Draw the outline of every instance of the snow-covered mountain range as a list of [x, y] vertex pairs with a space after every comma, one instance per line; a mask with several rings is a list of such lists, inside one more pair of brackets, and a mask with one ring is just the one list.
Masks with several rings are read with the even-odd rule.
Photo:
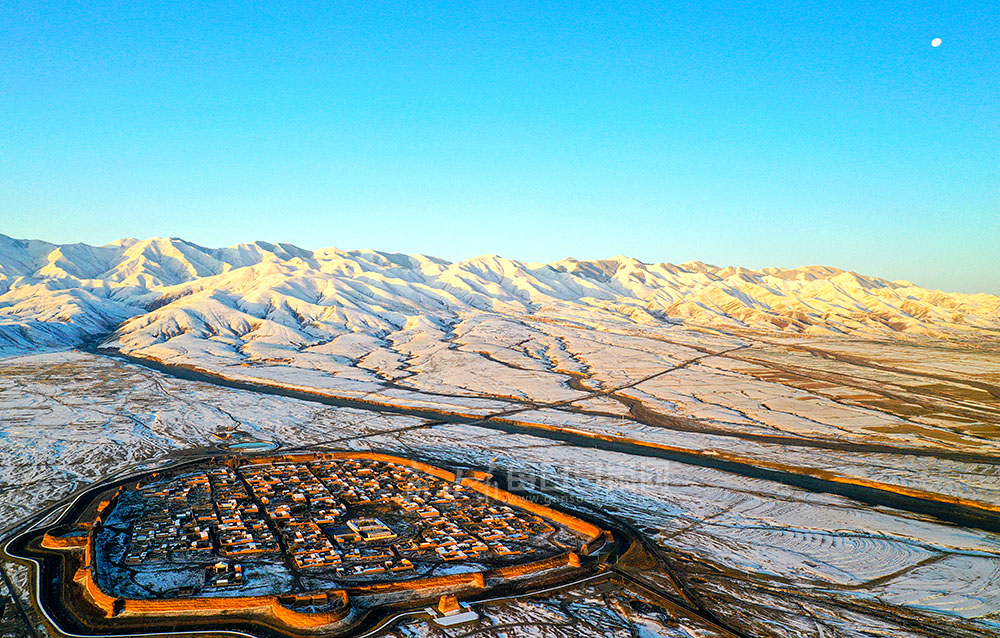
[[454, 263], [428, 256], [330, 248], [312, 251], [291, 245], [256, 242], [211, 250], [177, 238], [125, 239], [104, 246], [62, 245], [0, 236], [0, 352], [77, 344], [98, 337], [127, 353], [162, 345], [228, 351], [250, 359], [273, 356], [275, 349], [314, 349], [338, 341], [351, 347], [332, 348], [329, 354], [351, 357], [393, 333], [404, 331], [443, 334], [458, 321], [481, 313], [579, 321], [610, 321], [638, 324], [673, 323], [722, 329], [872, 336], [967, 338], [1000, 330], [1000, 297], [988, 294], [951, 294], [828, 267], [812, 266], [794, 269], [719, 267], [698, 262], [649, 264], [625, 257], [591, 261], [568, 259], [547, 264], [519, 262], [490, 254]]
[[[537, 264], [485, 256], [454, 263], [428, 256], [330, 249], [314, 250], [261, 242], [211, 250], [179, 239], [122, 240], [102, 247], [15, 240], [0, 234], [0, 457], [0, 513], [12, 521], [97, 479], [245, 439], [270, 441], [284, 447], [394, 451], [464, 467], [501, 467], [513, 475], [536, 477], [557, 494], [610, 511], [683, 560], [674, 561], [721, 617], [762, 620], [745, 635], [767, 634], [786, 626], [788, 635], [998, 637], [1000, 537], [993, 533], [1000, 494], [993, 468], [1000, 449], [1000, 295], [951, 294], [826, 267], [751, 270], [702, 264], [647, 264], [629, 258]], [[131, 362], [93, 352], [57, 352], [90, 343], [128, 355]]]

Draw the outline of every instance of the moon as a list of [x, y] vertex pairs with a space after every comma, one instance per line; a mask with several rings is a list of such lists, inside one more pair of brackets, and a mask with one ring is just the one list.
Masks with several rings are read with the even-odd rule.
[[934, 38], [931, 42], [931, 46], [937, 48], [935, 47], [939, 47], [942, 43], [942, 42], [941, 38]]

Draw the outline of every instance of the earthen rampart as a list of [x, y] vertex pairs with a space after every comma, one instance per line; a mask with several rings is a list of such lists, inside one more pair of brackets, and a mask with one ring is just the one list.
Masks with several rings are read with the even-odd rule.
[[335, 624], [345, 618], [350, 610], [346, 593], [342, 590], [328, 592], [328, 600], [337, 608], [331, 611], [315, 612], [301, 612], [287, 607], [281, 603], [277, 595], [253, 596], [157, 599], [145, 600], [112, 597], [101, 590], [94, 580], [91, 570], [80, 567], [72, 580], [82, 591], [84, 599], [97, 609], [104, 618], [166, 618], [179, 616], [196, 615], [206, 618], [215, 616], [252, 615], [264, 620], [272, 620], [293, 629], [314, 629]]
[[73, 582], [81, 588], [84, 599], [99, 611], [104, 618], [110, 618], [114, 616], [120, 603], [118, 598], [110, 596], [98, 587], [89, 568], [79, 567], [73, 577]]
[[580, 560], [578, 555], [572, 552], [562, 554], [526, 564], [516, 565], [491, 570], [487, 574], [490, 578], [505, 579], [513, 579], [523, 577], [530, 574], [567, 567], [580, 567]]
[[44, 549], [59, 550], [64, 550], [83, 549], [89, 544], [89, 535], [85, 534], [62, 536], [55, 536], [47, 532], [43, 537], [40, 544]]

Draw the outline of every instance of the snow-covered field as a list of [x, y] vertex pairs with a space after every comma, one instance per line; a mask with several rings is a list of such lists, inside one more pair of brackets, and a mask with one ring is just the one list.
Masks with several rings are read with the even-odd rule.
[[[954, 295], [823, 267], [753, 271], [700, 264], [645, 264], [625, 258], [534, 265], [487, 256], [454, 264], [430, 257], [329, 249], [316, 251], [263, 243], [209, 250], [177, 239], [125, 240], [101, 248], [0, 238], [0, 533], [44, 506], [108, 475], [196, 452], [233, 436], [299, 446], [389, 450], [451, 465], [498, 469], [561, 496], [569, 507], [597, 507], [638, 530], [662, 551], [662, 579], [668, 570], [723, 624], [745, 636], [1000, 636], [1000, 296]], [[553, 597], [491, 604], [476, 630], [495, 635], [728, 635], [631, 587], [597, 591], [589, 585]], [[393, 630], [398, 635], [465, 635], [409, 622]], [[135, 362], [201, 371], [201, 380], [185, 380]], [[248, 382], [287, 396], [224, 386], [226, 380]], [[872, 489], [864, 502], [836, 485]], [[320, 400], [368, 402], [340, 408]]]
[[[450, 464], [501, 468], [530, 485], [540, 484], [567, 497], [568, 506], [595, 505], [638, 527], [676, 561], [676, 573], [704, 594], [707, 605], [753, 635], [851, 636], [1000, 635], [995, 619], [1000, 609], [1000, 537], [992, 533], [949, 526], [919, 515], [862, 505], [855, 501], [701, 467], [574, 446], [522, 434], [509, 434], [472, 425], [422, 425], [426, 419], [342, 408], [181, 380], [102, 356], [68, 352], [5, 359], [0, 366], [0, 408], [4, 415], [0, 452], [6, 461], [0, 467], [0, 516], [11, 522], [97, 478], [189, 448], [217, 444], [215, 434], [237, 431], [290, 446], [324, 444], [353, 449], [384, 449]], [[737, 446], [743, 455], [783, 456], [784, 463], [829, 466], [850, 460], [856, 467], [837, 469], [869, 475], [879, 472], [902, 475], [926, 488], [961, 492], [965, 475], [983, 500], [995, 497], [995, 481], [984, 467], [929, 458], [885, 454], [859, 455], [728, 440], [718, 435], [671, 432], [674, 444]], [[542, 601], [490, 608], [489, 623], [527, 622], [524, 632], [551, 635], [555, 629], [544, 620], [553, 608]], [[661, 627], [663, 616], [628, 613], [625, 620], [608, 618], [607, 623], [639, 623], [654, 635], [701, 635], [697, 619]], [[564, 630], [597, 631], [579, 619], [579, 614], [599, 614], [600, 605], [583, 605], [577, 615], [557, 620]], [[439, 631], [406, 626], [396, 631], [422, 633]], [[566, 413], [582, 427], [586, 417]]]

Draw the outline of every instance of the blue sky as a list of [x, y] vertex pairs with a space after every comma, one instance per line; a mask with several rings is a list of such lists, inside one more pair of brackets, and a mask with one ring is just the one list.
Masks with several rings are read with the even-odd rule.
[[334, 3], [53, 3], [36, 1], [0, 4], [0, 233], [59, 242], [104, 243], [123, 236], [179, 236], [209, 246], [263, 239], [303, 245], [423, 252], [455, 260], [487, 252], [528, 260], [605, 257], [623, 253], [647, 261], [703, 261], [752, 267], [826, 264], [955, 291], [1000, 291], [1000, 2], [856, 2], [468, 3], [338, 5]]

